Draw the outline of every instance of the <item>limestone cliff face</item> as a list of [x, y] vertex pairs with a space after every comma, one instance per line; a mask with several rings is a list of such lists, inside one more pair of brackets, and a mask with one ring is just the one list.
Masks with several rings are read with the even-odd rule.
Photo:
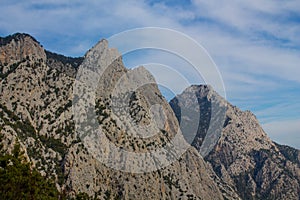
[[[203, 85], [201, 86], [192, 86], [170, 102], [171, 106], [174, 110], [181, 124], [183, 134], [187, 135], [191, 135], [190, 130], [184, 127], [189, 123], [190, 115], [183, 115], [178, 111], [186, 109], [195, 110], [197, 107], [200, 111], [198, 132], [194, 134], [195, 138], [192, 143], [211, 165], [218, 176], [223, 181], [235, 188], [236, 192], [244, 199], [300, 199], [300, 181], [299, 174], [300, 172], [299, 151], [290, 147], [278, 145], [271, 141], [261, 127], [255, 116], [249, 111], [242, 111], [238, 108], [228, 103], [208, 86]], [[208, 154], [203, 154], [201, 141], [205, 141], [206, 137], [209, 137], [209, 126], [214, 127], [218, 138], [213, 148]], [[218, 130], [214, 126], [219, 121], [223, 121], [222, 129], [219, 134]], [[199, 97], [197, 102], [190, 102], [189, 96], [195, 94]], [[213, 110], [218, 113], [219, 118], [213, 118]], [[224, 121], [219, 119], [224, 117]]]
[[[145, 153], [162, 147], [177, 134], [178, 123], [169, 105], [160, 93], [152, 75], [143, 68], [128, 71], [124, 66], [116, 50], [108, 48], [108, 42], [103, 40], [91, 49], [87, 54], [77, 74], [77, 81], [84, 84], [76, 89], [86, 92], [82, 93], [75, 92], [77, 103], [85, 106], [75, 105], [75, 121], [84, 124], [85, 130], [91, 130], [86, 134], [90, 134], [95, 127], [94, 123], [91, 123], [90, 118], [80, 118], [89, 115], [89, 109], [86, 105], [95, 106], [95, 111], [101, 134], [107, 139], [102, 141], [101, 137], [90, 138], [86, 136], [81, 138], [84, 142], [88, 141], [87, 146], [91, 145], [92, 147], [86, 147], [83, 154], [75, 148], [71, 147], [64, 161], [65, 173], [68, 174], [66, 185], [70, 192], [82, 191], [92, 195], [96, 194], [102, 198], [147, 199], [177, 199], [181, 198], [208, 199], [224, 199], [221, 192], [207, 171], [208, 167], [195, 149], [191, 148], [181, 156], [180, 161], [176, 160], [169, 165], [160, 167], [159, 163], [152, 156], [147, 160], [146, 155], [137, 159], [131, 156], [127, 156], [126, 152]], [[160, 105], [165, 119], [162, 124], [155, 126], [152, 121], [155, 110], [155, 105]], [[95, 92], [95, 99], [85, 98], [94, 94], [88, 92], [91, 87]], [[114, 151], [110, 144], [113, 144], [124, 152]], [[100, 146], [93, 146], [90, 142], [100, 140]], [[159, 167], [154, 170], [146, 170], [152, 167]], [[81, 131], [82, 125], [76, 128]], [[99, 156], [98, 152], [102, 151], [103, 147], [103, 151]]]
[[0, 100], [1, 108], [1, 133], [9, 140], [5, 141], [12, 147], [15, 141], [19, 139], [21, 146], [25, 147], [27, 155], [33, 165], [45, 176], [55, 178], [59, 184], [62, 184], [64, 175], [61, 166], [64, 156], [69, 146], [76, 140], [76, 136], [74, 132], [74, 124], [72, 121], [72, 85], [75, 77], [65, 72], [71, 70], [71, 64], [64, 64], [64, 73], [58, 66], [63, 65], [61, 61], [57, 60], [57, 64], [50, 62], [53, 58], [48, 58], [44, 50], [35, 39], [26, 34], [16, 34], [5, 38], [1, 38], [1, 54], [6, 55], [4, 60], [10, 59], [9, 61], [0, 64], [0, 86], [1, 96]]
[[[70, 58], [47, 51], [33, 38], [26, 34], [17, 34], [0, 39], [0, 133], [3, 137], [1, 141], [7, 153], [11, 153], [15, 142], [19, 141], [26, 158], [45, 177], [54, 178], [60, 191], [72, 196], [81, 192], [100, 199], [241, 199], [299, 199], [300, 155], [298, 150], [272, 142], [264, 132], [253, 114], [248, 111], [244, 112], [230, 104], [216, 93], [210, 86], [192, 86], [168, 104], [160, 92], [152, 75], [142, 67], [132, 70], [126, 69], [116, 49], [110, 49], [106, 40], [102, 40], [86, 53], [83, 58]], [[180, 141], [183, 148], [189, 143], [193, 145], [182, 153], [172, 147], [172, 141]], [[144, 159], [137, 159], [123, 152], [132, 152], [144, 155]], [[156, 151], [165, 148], [169, 151]]]
[[9, 36], [5, 38], [0, 38], [0, 63], [4, 65], [12, 63], [21, 61], [24, 59], [37, 59], [46, 60], [46, 55], [42, 47], [41, 46], [32, 36], [25, 34], [16, 33], [15, 35]]
[[[0, 88], [1, 92], [0, 105], [0, 132], [4, 137], [2, 142], [9, 153], [15, 142], [19, 141], [33, 167], [37, 168], [44, 177], [55, 178], [58, 188], [63, 192], [71, 196], [83, 192], [100, 199], [225, 199], [239, 199], [238, 195], [215, 174], [210, 165], [206, 164], [195, 148], [191, 147], [169, 165], [163, 166], [155, 158], [176, 158], [177, 154], [173, 151], [168, 151], [155, 157], [151, 153], [149, 164], [142, 161], [125, 157], [109, 148], [105, 148], [105, 153], [98, 157], [99, 150], [90, 146], [86, 141], [93, 138], [79, 133], [82, 129], [92, 131], [95, 125], [108, 140], [93, 140], [104, 146], [109, 142], [126, 151], [143, 153], [167, 146], [170, 140], [181, 134], [177, 120], [171, 108], [159, 91], [153, 77], [143, 68], [128, 70], [124, 68], [121, 58], [114, 59], [118, 51], [109, 48], [106, 40], [101, 41], [86, 54], [84, 58], [70, 58], [48, 52], [43, 49], [35, 39], [25, 34], [18, 34], [0, 39], [1, 56], [0, 69]], [[81, 76], [95, 81], [91, 88], [96, 89], [94, 93], [74, 93]], [[96, 118], [90, 121], [80, 117], [91, 114], [84, 108], [78, 107], [77, 100], [85, 105], [91, 104]], [[125, 163], [139, 162], [135, 165], [125, 165], [125, 170], [113, 169], [109, 163], [114, 162], [125, 158]], [[84, 75], [92, 71], [102, 74], [101, 78]], [[145, 169], [157, 166], [157, 170], [134, 173], [140, 169]], [[137, 127], [147, 127], [142, 133]], [[85, 126], [78, 126], [81, 122], [85, 122]], [[89, 71], [81, 71], [83, 66]], [[141, 87], [134, 90], [137, 85]], [[145, 80], [148, 84], [143, 85]], [[109, 66], [104, 68], [108, 62]], [[91, 94], [95, 96], [84, 96]]]

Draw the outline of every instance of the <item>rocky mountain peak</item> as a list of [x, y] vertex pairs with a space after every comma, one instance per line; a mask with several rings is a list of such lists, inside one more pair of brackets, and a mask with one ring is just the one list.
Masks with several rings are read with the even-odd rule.
[[[100, 189], [107, 188], [115, 194], [118, 189], [125, 199], [158, 199], [199, 198], [207, 199], [211, 197], [215, 199], [222, 199], [222, 193], [205, 170], [209, 170], [199, 154], [194, 148], [188, 149], [182, 156], [180, 161], [176, 159], [177, 153], [173, 147], [173, 137], [177, 142], [178, 123], [168, 103], [160, 92], [153, 76], [143, 67], [130, 70], [125, 68], [121, 58], [115, 49], [110, 49], [106, 40], [102, 40], [86, 53], [85, 58], [78, 71], [74, 87], [75, 91], [76, 101], [74, 108], [74, 117], [77, 130], [82, 136], [82, 141], [87, 143], [87, 151], [104, 164], [98, 163], [97, 172], [92, 171], [87, 164], [94, 161], [87, 157], [84, 165], [79, 156], [75, 154], [72, 146], [65, 160], [65, 171], [69, 174], [67, 182], [69, 187], [76, 191], [81, 190], [91, 194]], [[100, 126], [99, 137], [94, 137], [98, 134], [89, 134], [94, 130], [98, 130], [90, 118], [81, 116], [89, 116], [89, 110], [86, 105], [96, 109], [97, 120]], [[80, 180], [89, 178], [89, 189], [85, 188], [85, 183]], [[189, 175], [190, 170], [197, 171], [195, 176]], [[96, 89], [95, 99], [91, 98], [93, 93]], [[122, 171], [112, 171], [109, 167]], [[230, 197], [237, 197], [233, 192]], [[102, 142], [97, 145], [100, 137]], [[99, 180], [92, 177], [102, 177]], [[84, 134], [84, 129], [89, 131]], [[208, 183], [208, 187], [202, 183]], [[193, 188], [191, 193], [189, 187]], [[177, 185], [172, 187], [173, 183]]]
[[214, 92], [214, 88], [213, 90], [212, 86], [204, 84], [200, 85], [192, 85], [184, 90], [184, 92], [196, 92], [202, 95], [200, 96], [202, 97], [207, 96], [209, 92]]
[[13, 40], [18, 41], [24, 40], [24, 38], [29, 37], [27, 38], [32, 38], [30, 39], [37, 43], [39, 43], [34, 37], [28, 34], [24, 33], [15, 33], [15, 34], [4, 37], [0, 37], [0, 46], [1, 46], [5, 45], [9, 43]]
[[0, 38], [0, 62], [4, 65], [6, 65], [14, 63], [19, 62], [25, 59], [30, 60], [46, 60], [46, 56], [45, 52], [43, 48], [36, 39], [31, 36], [27, 34], [21, 33], [17, 33], [6, 37]]
[[200, 152], [202, 156], [206, 156], [214, 147], [221, 135], [223, 126], [225, 119], [225, 115], [227, 108], [227, 102], [224, 98], [217, 94], [211, 86], [207, 85], [192, 85], [186, 89], [180, 94], [170, 101], [170, 104], [173, 109], [178, 120], [180, 124], [180, 127], [187, 141], [191, 144]]
[[[88, 61], [92, 60], [97, 62], [101, 62], [102, 66], [104, 66], [104, 64], [109, 64], [121, 56], [118, 51], [118, 50], [114, 48], [110, 48], [107, 40], [106, 39], [102, 39], [87, 52], [85, 56], [85, 61]], [[107, 61], [104, 63], [102, 62]]]
[[[300, 184], [299, 173], [299, 168], [300, 164], [298, 159], [299, 151], [292, 148], [286, 148], [273, 142], [263, 130], [254, 114], [249, 111], [243, 111], [227, 102], [224, 98], [221, 97], [208, 86], [202, 85], [188, 87], [184, 92], [169, 102], [179, 121], [184, 135], [191, 137], [190, 142], [212, 166], [216, 174], [224, 181], [235, 189], [242, 199], [299, 199]], [[207, 147], [206, 140], [212, 146]], [[196, 128], [190, 129], [194, 126]]]
[[[168, 103], [160, 92], [153, 76], [143, 66], [131, 70], [125, 68], [121, 57], [116, 49], [110, 48], [107, 40], [101, 40], [81, 58], [73, 58], [45, 51], [34, 38], [26, 34], [16, 34], [0, 39], [0, 59], [0, 144], [9, 154], [17, 142], [32, 166], [37, 169], [41, 175], [55, 181], [57, 187], [61, 193], [71, 197], [81, 193], [96, 199], [241, 199], [299, 199], [300, 188], [299, 151], [273, 143], [263, 131], [254, 115], [248, 111], [244, 112], [229, 103], [208, 85], [193, 85]], [[185, 141], [191, 144], [181, 155], [176, 151], [186, 145]], [[86, 130], [87, 136], [78, 133]], [[117, 147], [117, 151], [110, 147]]]

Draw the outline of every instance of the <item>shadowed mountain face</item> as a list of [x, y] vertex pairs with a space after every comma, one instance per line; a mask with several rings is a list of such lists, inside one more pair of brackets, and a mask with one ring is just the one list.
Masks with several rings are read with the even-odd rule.
[[[91, 72], [96, 69], [104, 69], [105, 63], [109, 63], [118, 51], [109, 48], [107, 43], [104, 39], [97, 44], [82, 58], [72, 58], [45, 51], [41, 45], [33, 38], [26, 34], [17, 34], [4, 38], [0, 38], [0, 125], [1, 143], [5, 153], [11, 154], [15, 144], [19, 143], [27, 161], [46, 178], [53, 179], [61, 193], [68, 196], [74, 196], [82, 192], [91, 197], [102, 199], [240, 199], [232, 188], [219, 179], [195, 148], [190, 147], [168, 165], [164, 166], [155, 158], [176, 158], [176, 152], [170, 150], [156, 157], [154, 150], [168, 146], [168, 142], [172, 140], [180, 131], [178, 121], [168, 103], [161, 94], [151, 74], [143, 68], [128, 70], [124, 67], [121, 58], [116, 59], [104, 70], [100, 79], [96, 79], [92, 76], [86, 77], [90, 80], [96, 80], [95, 92], [91, 97], [89, 92], [77, 93], [73, 91], [77, 89], [80, 78], [85, 76], [83, 66]], [[136, 160], [113, 151], [108, 143], [125, 151], [142, 153], [152, 151], [149, 165], [142, 159]], [[98, 127], [107, 139], [102, 141], [100, 137], [93, 137], [95, 143], [105, 147], [103, 152], [99, 149], [95, 148], [86, 141], [92, 138], [78, 132], [83, 131], [88, 134]], [[93, 111], [79, 108], [82, 103], [91, 103]], [[133, 92], [129, 93], [123, 92], [132, 90], [136, 83], [143, 83], [149, 81]], [[84, 116], [89, 116], [91, 112], [95, 114], [95, 120], [85, 120]], [[110, 165], [124, 163], [123, 169], [119, 170]], [[134, 127], [147, 127], [144, 133]], [[158, 168], [151, 171], [146, 171], [150, 166]], [[78, 89], [90, 89], [85, 87]], [[101, 156], [97, 158], [99, 151]]]
[[[228, 103], [208, 86], [203, 85], [201, 86], [192, 86], [169, 102], [174, 111], [179, 121], [182, 132], [188, 139], [192, 141], [192, 145], [202, 154], [207, 162], [211, 164], [215, 172], [222, 180], [235, 189], [242, 199], [300, 199], [300, 173], [299, 150], [287, 146], [283, 146], [275, 143], [270, 140], [259, 124], [255, 116], [250, 111], [242, 111], [236, 107]], [[217, 139], [214, 146], [208, 154], [203, 152], [203, 141], [210, 139], [209, 130], [209, 126], [213, 127], [214, 133]], [[199, 113], [199, 128], [195, 133], [191, 132], [190, 127], [193, 126], [189, 120]], [[200, 97], [198, 101], [190, 102], [190, 96], [195, 95]], [[192, 135], [196, 137], [192, 140], [188, 137]], [[223, 122], [220, 132], [219, 126], [221, 122]], [[180, 112], [183, 110], [189, 110], [189, 112]], [[218, 113], [213, 116], [213, 110]], [[216, 121], [219, 123], [217, 127], [215, 125]]]
[[181, 129], [186, 140], [200, 152], [204, 158], [214, 147], [221, 136], [222, 129], [225, 122], [225, 118], [227, 107], [227, 102], [216, 93], [213, 90], [211, 86], [205, 85], [193, 85], [185, 90], [181, 95], [179, 95], [170, 101], [170, 104], [180, 124], [180, 129]]

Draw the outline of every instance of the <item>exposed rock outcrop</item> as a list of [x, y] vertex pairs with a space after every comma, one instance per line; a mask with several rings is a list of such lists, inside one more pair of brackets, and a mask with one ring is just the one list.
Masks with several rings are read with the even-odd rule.
[[[101, 157], [97, 157], [97, 149], [91, 147], [87, 141], [93, 137], [80, 134], [81, 129], [90, 130], [95, 124], [111, 144], [129, 152], [143, 153], [166, 147], [172, 147], [167, 144], [180, 132], [178, 123], [171, 108], [159, 91], [152, 75], [143, 68], [128, 71], [123, 65], [121, 58], [114, 59], [117, 54], [116, 50], [108, 48], [107, 41], [102, 40], [86, 54], [84, 58], [69, 58], [45, 51], [36, 40], [25, 34], [17, 34], [6, 38], [2, 38], [0, 47], [3, 52], [0, 65], [0, 88], [1, 92], [0, 105], [0, 128], [1, 134], [5, 135], [2, 142], [9, 153], [14, 141], [19, 141], [32, 165], [44, 176], [50, 178], [55, 178], [57, 185], [61, 192], [71, 196], [83, 192], [90, 196], [104, 199], [222, 199], [226, 196], [238, 198], [237, 194], [224, 192], [215, 181], [217, 177], [193, 146], [182, 154], [177, 155], [175, 150], [166, 151], [159, 156], [149, 156], [152, 161], [148, 164], [143, 160], [131, 159], [108, 149]], [[80, 66], [97, 73], [101, 72], [102, 77], [85, 76], [93, 81], [92, 89], [95, 89], [94, 96], [86, 96], [89, 92], [83, 93], [73, 92], [78, 88], [76, 84], [85, 73]], [[82, 127], [75, 113], [90, 114], [85, 108], [76, 110], [79, 99], [86, 100], [85, 105], [92, 105], [96, 121], [82, 120], [87, 123]], [[114, 169], [107, 161], [116, 162], [125, 157], [125, 169]], [[164, 165], [158, 162], [153, 158], [165, 158], [173, 161]], [[101, 140], [93, 140], [98, 144], [108, 144]], [[144, 129], [144, 133], [135, 127], [149, 127]], [[143, 167], [132, 165], [136, 161]], [[140, 170], [152, 167], [157, 167], [152, 170]], [[108, 158], [104, 163], [102, 158]], [[11, 60], [10, 53], [14, 53]], [[145, 80], [147, 84], [141, 86]], [[135, 85], [140, 87], [135, 90]]]
[[24, 60], [41, 60], [45, 61], [46, 59], [46, 55], [44, 51], [42, 46], [31, 36], [27, 34], [16, 33], [16, 34], [4, 38], [0, 38], [0, 62], [2, 65], [6, 65]]
[[290, 147], [277, 144], [271, 141], [262, 129], [254, 115], [248, 111], [244, 112], [230, 104], [216, 93], [210, 86], [192, 86], [174, 99], [169, 104], [161, 94], [153, 77], [145, 68], [141, 67], [131, 70], [126, 69], [116, 49], [109, 48], [107, 40], [102, 40], [86, 53], [83, 58], [71, 58], [46, 51], [32, 36], [25, 34], [16, 34], [0, 39], [0, 126], [1, 142], [6, 152], [11, 154], [14, 144], [18, 142], [25, 154], [25, 158], [45, 177], [54, 179], [60, 191], [70, 197], [82, 192], [100, 199], [241, 199], [299, 199], [300, 190], [299, 151]]
[[[215, 172], [224, 182], [233, 187], [243, 199], [300, 199], [300, 180], [299, 176], [300, 170], [299, 155], [299, 151], [290, 147], [285, 147], [274, 143], [264, 132], [255, 116], [249, 111], [242, 111], [238, 108], [228, 103], [208, 86], [203, 85], [201, 86], [192, 86], [170, 102], [171, 106], [174, 110], [181, 124], [183, 134], [187, 135], [191, 135], [188, 128], [183, 127], [190, 122], [186, 120], [193, 117], [192, 112], [185, 112], [184, 115], [178, 111], [186, 109], [195, 110], [197, 107], [200, 111], [199, 124], [199, 128], [192, 143], [212, 166]], [[216, 122], [220, 121], [224, 117], [222, 128], [220, 132], [215, 132], [218, 139], [209, 154], [203, 154], [201, 141], [206, 140], [206, 137], [210, 137], [207, 130], [209, 126], [213, 127]], [[196, 94], [199, 98], [199, 102], [190, 102], [189, 96]], [[213, 112], [217, 112], [218, 119], [209, 116], [214, 116]], [[218, 127], [212, 130], [219, 131]]]

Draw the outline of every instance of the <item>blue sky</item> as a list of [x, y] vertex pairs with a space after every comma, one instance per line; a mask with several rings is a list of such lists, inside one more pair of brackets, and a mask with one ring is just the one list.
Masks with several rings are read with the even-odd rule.
[[[149, 26], [169, 28], [179, 31], [190, 36], [203, 46], [209, 53], [218, 67], [224, 81], [228, 101], [245, 110], [251, 110], [256, 115], [271, 138], [278, 142], [300, 148], [300, 20], [300, 0], [281, 1], [277, 0], [270, 1], [248, 0], [241, 1], [231, 0], [212, 0], [208, 1], [200, 0], [167, 0], [163, 1], [129, 0], [125, 1], [117, 0], [88, 0], [84, 1], [74, 0], [47, 0], [43, 1], [33, 0], [22, 1], [12, 0], [1, 0], [0, 14], [0, 35], [5, 36], [17, 32], [25, 32], [34, 36], [46, 49], [70, 56], [81, 56], [99, 40], [128, 29]], [[147, 52], [147, 59], [157, 56]], [[141, 60], [141, 55], [137, 60]]]

